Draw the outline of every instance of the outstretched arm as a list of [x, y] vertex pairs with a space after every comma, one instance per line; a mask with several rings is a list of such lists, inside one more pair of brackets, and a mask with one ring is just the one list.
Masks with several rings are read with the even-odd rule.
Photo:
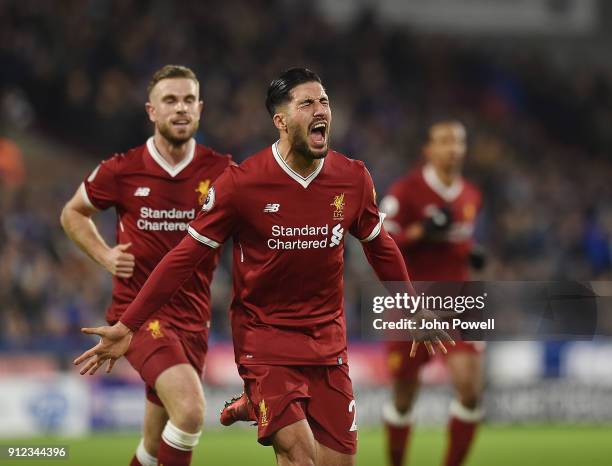
[[131, 340], [132, 332], [136, 331], [152, 314], [169, 301], [177, 290], [192, 276], [200, 262], [215, 259], [215, 249], [199, 242], [187, 234], [184, 239], [161, 260], [147, 280], [138, 294], [117, 323], [113, 327], [108, 326], [82, 329], [84, 333], [99, 335], [102, 339], [96, 346], [85, 352], [73, 362], [77, 365], [87, 361], [80, 374], [88, 373], [93, 374], [109, 359], [109, 364], [107, 372], [111, 371], [115, 361], [127, 351]]
[[[401, 282], [405, 284], [407, 293], [416, 294], [412, 285], [402, 256], [396, 244], [383, 228], [377, 236], [371, 241], [362, 243], [364, 251], [369, 262], [381, 282]], [[435, 343], [443, 353], [447, 352], [444, 342], [454, 345], [454, 342], [448, 334], [442, 330], [432, 330], [430, 331], [413, 331], [413, 342], [410, 355], [413, 357], [420, 342], [424, 343], [427, 350], [430, 354], [435, 354], [434, 345]], [[425, 310], [421, 310], [414, 317], [418, 319], [434, 319], [435, 315], [431, 311]]]
[[155, 312], [169, 301], [172, 297], [193, 274], [200, 263], [207, 260], [214, 260], [216, 252], [215, 248], [203, 244], [195, 239], [190, 235], [186, 235], [159, 263], [151, 274], [134, 300], [120, 318], [121, 323], [134, 332]]
[[[155, 312], [169, 301], [172, 297], [193, 274], [202, 261], [215, 261], [215, 252], [223, 240], [231, 236], [239, 221], [234, 195], [239, 191], [233, 178], [240, 169], [236, 166], [229, 166], [209, 190], [202, 210], [189, 226], [187, 236], [160, 261], [141, 289], [137, 296], [114, 326], [88, 329], [82, 329], [86, 333], [102, 336], [100, 343], [77, 358], [73, 363], [78, 364], [88, 361], [80, 373], [94, 373], [109, 359], [108, 373], [112, 368], [115, 360], [122, 356], [128, 349], [132, 334]], [[218, 242], [210, 238], [217, 238]]]
[[384, 229], [371, 241], [362, 243], [363, 249], [370, 264], [381, 282], [390, 282], [394, 281], [407, 283], [411, 291], [413, 291], [409, 276], [402, 256], [395, 242]]

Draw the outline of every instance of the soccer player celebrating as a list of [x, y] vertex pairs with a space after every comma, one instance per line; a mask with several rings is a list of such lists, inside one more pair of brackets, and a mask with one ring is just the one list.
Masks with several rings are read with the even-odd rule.
[[[209, 192], [201, 213], [190, 225], [187, 236], [162, 260], [118, 323], [94, 331], [103, 338], [98, 345], [77, 358], [75, 364], [88, 360], [83, 370], [94, 372], [108, 359], [115, 360], [128, 348], [131, 337], [158, 307], [164, 304], [194, 271], [209, 267], [217, 249], [228, 238], [233, 236], [234, 298], [230, 307], [235, 357], [250, 402], [256, 409], [259, 443], [273, 445], [279, 465], [353, 466], [357, 442], [356, 405], [349, 376], [343, 294], [344, 235], [347, 231], [361, 240], [368, 259], [382, 281], [409, 281], [399, 249], [383, 228], [383, 217], [378, 212], [372, 180], [363, 163], [329, 149], [332, 115], [328, 97], [319, 77], [310, 70], [295, 67], [285, 72], [269, 85], [266, 106], [279, 133], [279, 140], [237, 166], [230, 167], [215, 183]], [[445, 348], [439, 338], [450, 339], [444, 332], [433, 331], [424, 336]]]
[[[481, 192], [461, 176], [463, 162], [466, 152], [466, 130], [460, 122], [450, 119], [442, 119], [429, 126], [424, 152], [427, 160], [425, 164], [397, 181], [381, 202], [381, 210], [387, 214], [385, 226], [400, 248], [412, 279], [424, 281], [461, 281], [469, 279], [469, 263], [482, 267], [484, 256], [474, 248], [473, 237], [475, 217], [481, 205]], [[457, 397], [450, 405], [449, 442], [444, 465], [449, 466], [461, 465], [467, 454], [482, 415], [479, 405], [482, 388], [482, 343], [459, 341], [455, 347], [449, 348], [446, 362]], [[406, 342], [390, 342], [388, 346], [388, 363], [393, 380], [393, 403], [384, 407], [383, 416], [387, 433], [389, 458], [392, 466], [402, 466], [411, 428], [411, 411], [419, 386], [419, 371], [431, 357], [422, 347], [411, 357], [411, 344]]]
[[[114, 324], [119, 320], [161, 258], [183, 238], [189, 222], [194, 219], [207, 194], [209, 185], [231, 164], [231, 159], [195, 142], [193, 136], [198, 127], [203, 104], [199, 98], [199, 83], [194, 73], [186, 67], [167, 65], [155, 73], [149, 85], [146, 110], [155, 127], [154, 135], [143, 145], [103, 161], [86, 179], [62, 211], [61, 222], [68, 236], [93, 259], [114, 275], [112, 301], [106, 316], [109, 323]], [[162, 464], [188, 464], [192, 448], [197, 444], [203, 422], [205, 403], [200, 379], [206, 357], [208, 330], [210, 323], [210, 281], [219, 255], [215, 255], [183, 285], [180, 292], [149, 316], [146, 323], [136, 332], [126, 357], [146, 383], [146, 401], [143, 436], [130, 465], [152, 466]], [[91, 218], [97, 212], [114, 206], [117, 213], [117, 246], [109, 247], [99, 234]]]

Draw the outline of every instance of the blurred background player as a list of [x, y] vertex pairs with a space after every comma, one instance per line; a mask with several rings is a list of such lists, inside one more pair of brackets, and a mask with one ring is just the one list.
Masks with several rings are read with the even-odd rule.
[[[473, 237], [476, 216], [481, 206], [481, 195], [478, 189], [462, 177], [462, 167], [466, 152], [466, 130], [463, 124], [453, 119], [438, 119], [428, 126], [424, 147], [425, 163], [396, 181], [381, 202], [381, 211], [387, 214], [385, 226], [400, 248], [412, 281], [463, 281], [469, 279], [470, 263], [478, 267], [484, 266], [484, 255], [474, 246]], [[472, 443], [476, 429], [482, 417], [480, 406], [482, 387], [482, 343], [458, 341], [456, 347], [450, 347], [445, 359], [456, 396], [451, 404], [448, 428], [448, 446], [444, 462], [445, 466], [456, 466], [462, 463]], [[389, 342], [388, 347], [388, 366], [393, 379], [393, 401], [384, 407], [383, 414], [386, 429], [388, 453], [392, 466], [402, 466], [411, 431], [411, 412], [419, 387], [419, 373], [430, 357], [423, 347], [419, 348], [414, 357], [410, 357], [411, 342]]]
[[[203, 104], [199, 97], [199, 82], [191, 70], [182, 66], [167, 65], [154, 74], [149, 85], [146, 110], [155, 127], [154, 135], [143, 145], [103, 161], [86, 179], [62, 211], [61, 222], [68, 236], [94, 260], [114, 275], [112, 302], [105, 315], [110, 324], [116, 323], [162, 257], [184, 237], [189, 222], [195, 217], [206, 197], [209, 185], [226, 169], [231, 159], [195, 142], [193, 136], [198, 128]], [[200, 269], [172, 300], [152, 316], [135, 335], [126, 357], [146, 383], [146, 404], [142, 439], [130, 464], [142, 466], [188, 464], [192, 448], [197, 444], [203, 422], [205, 404], [201, 381], [210, 324], [210, 283], [217, 256], [208, 267]], [[117, 213], [116, 246], [111, 247], [103, 240], [91, 218], [97, 211], [114, 207]]]

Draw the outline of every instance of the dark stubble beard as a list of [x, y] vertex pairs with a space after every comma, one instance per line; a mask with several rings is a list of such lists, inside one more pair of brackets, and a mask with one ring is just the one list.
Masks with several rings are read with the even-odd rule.
[[168, 124], [160, 125], [158, 128], [160, 134], [168, 141], [174, 146], [180, 146], [184, 144], [190, 140], [197, 130], [199, 126], [199, 122], [195, 122], [190, 130], [182, 136], [177, 136], [173, 135], [171, 126]]
[[311, 151], [305, 138], [298, 131], [294, 131], [290, 137], [290, 141], [291, 151], [295, 152], [301, 155], [307, 159], [315, 160], [325, 158], [328, 152], [328, 144], [324, 153], [320, 154], [316, 154]]

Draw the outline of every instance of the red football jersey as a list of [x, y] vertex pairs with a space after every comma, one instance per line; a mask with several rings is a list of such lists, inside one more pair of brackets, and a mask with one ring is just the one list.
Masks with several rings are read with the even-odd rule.
[[[476, 216], [481, 207], [481, 192], [465, 179], [459, 178], [449, 187], [442, 183], [431, 166], [426, 165], [407, 174], [392, 185], [387, 196], [381, 201], [381, 209], [386, 215], [385, 228], [397, 243], [404, 257], [408, 271], [412, 280], [467, 280], [469, 276], [468, 256], [471, 249]], [[453, 220], [450, 229], [440, 240], [422, 240], [410, 243], [406, 240], [404, 232], [408, 225], [421, 221], [430, 215], [432, 210], [445, 206], [450, 208]]]
[[[231, 162], [231, 156], [219, 154], [208, 148], [191, 141], [187, 157], [179, 164], [173, 167], [165, 161], [150, 138], [145, 145], [130, 150], [123, 154], [117, 154], [101, 163], [81, 185], [81, 193], [88, 204], [100, 210], [115, 207], [117, 214], [116, 238], [118, 243], [133, 243], [128, 251], [135, 256], [135, 267], [133, 276], [128, 279], [113, 277], [113, 288], [112, 301], [106, 315], [108, 322], [115, 322], [136, 296], [150, 274], [162, 257], [185, 236], [188, 225], [196, 216], [208, 192], [209, 187]], [[196, 275], [184, 285], [180, 293], [176, 293], [170, 302], [159, 311], [169, 321], [181, 329], [199, 331], [210, 325], [210, 285], [216, 260], [207, 268], [198, 270]]]
[[330, 150], [315, 172], [305, 178], [293, 171], [281, 157], [275, 144], [249, 158], [239, 166], [232, 166], [221, 176], [210, 190], [202, 212], [190, 225], [189, 232], [194, 239], [214, 248], [232, 235], [234, 242], [233, 259], [234, 297], [231, 307], [232, 330], [237, 364], [324, 365], [341, 364], [347, 361], [345, 319], [343, 304], [343, 272], [344, 236], [346, 231], [365, 242], [373, 240], [382, 230], [382, 218], [377, 208], [372, 180], [363, 163]]

